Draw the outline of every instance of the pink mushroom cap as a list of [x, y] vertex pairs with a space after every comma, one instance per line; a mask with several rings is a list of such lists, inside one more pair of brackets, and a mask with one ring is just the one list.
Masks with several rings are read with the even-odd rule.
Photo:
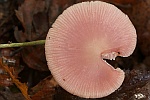
[[116, 57], [119, 56], [127, 57], [131, 55], [135, 49], [137, 36], [136, 31], [134, 27], [129, 19], [127, 15], [126, 15], [120, 10], [116, 7], [110, 4], [104, 2], [98, 1], [92, 2], [84, 2], [76, 4], [66, 9], [56, 20], [50, 29], [47, 35], [45, 46], [46, 56], [48, 66], [53, 76], [58, 83], [63, 88], [67, 91], [75, 95], [86, 98], [99, 98], [107, 96], [112, 93], [119, 88], [122, 84], [124, 80], [125, 76], [123, 71], [119, 68], [114, 68], [103, 59], [115, 60]]

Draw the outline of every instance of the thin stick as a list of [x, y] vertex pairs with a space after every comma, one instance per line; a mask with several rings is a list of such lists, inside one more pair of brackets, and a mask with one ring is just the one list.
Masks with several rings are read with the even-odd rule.
[[0, 44], [0, 48], [4, 48], [15, 47], [19, 47], [30, 46], [37, 45], [41, 45], [45, 44], [45, 40], [38, 40], [36, 41], [26, 42], [20, 43], [16, 43], [4, 44]]

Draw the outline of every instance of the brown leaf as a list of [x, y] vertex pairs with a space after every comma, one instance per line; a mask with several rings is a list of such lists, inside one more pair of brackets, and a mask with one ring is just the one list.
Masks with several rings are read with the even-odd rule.
[[49, 25], [52, 25], [55, 20], [58, 16], [59, 15], [68, 7], [74, 4], [75, 2], [75, 0], [52, 0], [51, 3], [49, 10], [49, 14], [48, 12], [49, 16]]
[[[22, 24], [23, 28], [25, 29], [25, 33], [24, 34], [26, 35], [24, 35], [26, 39], [30, 41], [35, 40], [40, 38], [41, 40], [41, 37], [44, 33], [44, 39], [46, 35], [49, 28], [48, 23], [48, 19], [46, 15], [49, 7], [50, 1], [51, 0], [25, 0], [23, 4], [18, 8], [19, 9], [15, 11], [16, 13], [17, 18], [19, 19]], [[15, 34], [15, 36], [18, 40], [18, 37], [20, 37], [23, 35], [17, 36], [17, 34]], [[38, 20], [33, 18], [37, 18], [40, 17]], [[45, 27], [41, 27], [41, 25], [43, 26]], [[37, 13], [41, 13], [42, 14], [40, 14]], [[39, 14], [38, 15], [37, 15], [35, 14]], [[40, 20], [42, 21], [39, 21]]]
[[55, 91], [54, 87], [57, 85], [56, 81], [54, 81], [54, 79], [50, 76], [48, 76], [48, 77], [41, 81], [41, 82], [31, 89], [33, 94], [35, 95], [32, 96], [32, 100], [53, 100], [52, 97], [54, 95]]
[[21, 52], [23, 60], [29, 67], [40, 71], [48, 71], [48, 68], [46, 62], [44, 51], [44, 46], [33, 46], [31, 47], [25, 47]]
[[[139, 0], [98, 0], [101, 1], [117, 4], [133, 4], [137, 2]], [[98, 1], [96, 0], [76, 0], [76, 2], [80, 2], [89, 1]]]
[[112, 2], [120, 4], [129, 4], [134, 3], [138, 0], [106, 0], [104, 1]]
[[21, 8], [20, 6], [17, 12], [16, 10], [16, 14], [18, 18], [22, 23], [23, 27], [24, 27], [27, 34], [31, 34], [32, 23], [33, 17], [33, 11], [35, 7], [36, 1], [34, 0], [25, 0], [23, 4], [22, 3]]
[[[9, 86], [13, 85], [13, 83], [10, 77], [6, 74], [4, 74], [0, 73], [0, 86]], [[0, 68], [0, 70], [1, 70], [1, 69]], [[5, 71], [5, 73], [6, 73], [6, 72]]]
[[20, 48], [15, 50], [16, 49], [10, 48], [4, 48], [6, 49], [1, 49], [0, 52], [1, 57], [0, 58], [2, 58], [3, 63], [9, 66], [9, 67], [13, 67], [14, 69], [14, 73], [13, 73], [17, 78], [17, 76], [23, 69], [24, 68], [20, 67], [20, 53], [19, 52]]
[[[1, 49], [0, 51], [0, 55], [1, 57], [0, 58], [2, 59], [2, 63], [7, 65], [8, 66], [9, 66], [11, 73], [16, 77], [18, 77], [18, 75], [22, 69], [19, 65], [20, 59], [20, 55], [18, 54], [13, 55], [13, 54], [15, 50], [11, 48], [7, 49]], [[1, 65], [0, 68], [0, 85], [3, 86], [8, 86], [13, 85], [13, 83], [11, 77], [9, 75]], [[11, 56], [12, 55], [14, 56]]]
[[10, 69], [6, 64], [5, 66], [2, 62], [2, 59], [0, 59], [0, 67], [1, 65], [10, 76], [13, 82], [20, 90], [24, 96], [27, 100], [31, 100], [27, 92], [28, 90], [28, 88], [26, 84], [19, 82], [19, 80], [13, 75], [11, 70], [13, 69]]
[[25, 33], [21, 30], [18, 30], [18, 29], [17, 25], [14, 30], [14, 34], [15, 38], [18, 42], [25, 42], [27, 37]]
[[35, 36], [39, 36], [40, 38], [41, 39], [45, 39], [46, 36], [49, 28], [48, 19], [47, 13], [45, 12], [39, 12], [41, 13], [34, 14], [33, 19], [33, 26], [34, 24], [35, 34], [37, 35], [32, 35], [36, 37], [32, 37], [35, 38], [37, 37]]

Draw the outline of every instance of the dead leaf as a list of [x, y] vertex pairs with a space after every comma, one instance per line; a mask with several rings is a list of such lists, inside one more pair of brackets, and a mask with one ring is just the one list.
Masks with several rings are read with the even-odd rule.
[[6, 64], [5, 66], [2, 62], [2, 59], [0, 59], [0, 66], [4, 68], [5, 70], [10, 76], [13, 82], [20, 90], [24, 96], [27, 100], [31, 100], [31, 98], [29, 96], [27, 90], [28, 92], [28, 88], [26, 84], [24, 83], [19, 82], [19, 80], [13, 75], [11, 70], [14, 68], [10, 69]]
[[[137, 0], [98, 0], [101, 1], [117, 4], [123, 4], [124, 5], [129, 4], [133, 4], [139, 1]], [[96, 0], [76, 0], [76, 2], [80, 2], [89, 1], [98, 1]]]
[[48, 12], [49, 18], [48, 16], [49, 20], [49, 25], [52, 25], [54, 21], [55, 21], [58, 16], [59, 15], [67, 8], [75, 3], [75, 0], [52, 0], [51, 3], [49, 10], [49, 14]]
[[21, 52], [22, 57], [24, 62], [28, 65], [28, 67], [41, 71], [48, 71], [48, 68], [46, 62], [45, 55], [44, 50], [45, 52], [44, 47], [45, 46], [34, 46], [30, 47], [25, 47]]
[[[25, 0], [24, 3], [19, 7], [18, 10], [15, 11], [16, 13], [17, 18], [20, 20], [21, 23], [22, 23], [22, 25], [25, 30], [25, 32], [24, 32], [25, 35], [24, 35], [26, 39], [25, 39], [30, 41], [39, 39], [40, 36], [40, 39], [41, 39], [41, 35], [43, 35], [44, 34], [44, 39], [46, 37], [47, 32], [49, 28], [49, 25], [48, 25], [48, 18], [44, 18], [49, 16], [46, 16], [48, 10], [47, 9], [49, 8], [50, 0]], [[41, 13], [42, 14], [42, 16], [45, 16], [39, 19], [38, 21], [35, 19], [35, 20], [33, 20], [35, 18], [38, 17], [40, 14], [37, 13]], [[41, 29], [41, 27], [39, 27], [37, 28], [37, 26], [41, 26], [42, 25], [43, 26], [45, 24], [44, 28], [42, 30], [40, 30]], [[17, 36], [17, 34], [15, 34], [15, 37], [18, 38], [19, 36]], [[36, 22], [34, 22], [36, 20], [37, 21], [37, 23]], [[38, 16], [35, 15], [38, 14]], [[39, 21], [40, 19], [41, 21]], [[41, 24], [40, 22], [42, 22]], [[19, 35], [22, 36], [22, 35]], [[48, 3], [46, 4], [46, 3]], [[36, 28], [34, 29], [34, 28]], [[42, 31], [42, 30], [44, 30]], [[44, 15], [43, 14], [44, 14]], [[47, 20], [46, 20], [47, 19]], [[36, 23], [36, 24], [35, 23]], [[36, 25], [37, 24], [37, 25]], [[40, 28], [40, 29], [39, 28]], [[40, 30], [40, 31], [39, 30]]]
[[17, 25], [14, 30], [14, 34], [15, 38], [18, 42], [25, 42], [26, 41], [26, 37], [27, 37], [25, 33], [21, 30], [18, 30], [18, 29]]
[[33, 92], [31, 93], [35, 95], [32, 96], [32, 100], [53, 100], [53, 96], [55, 92], [55, 88], [54, 88], [57, 84], [55, 80], [54, 82], [54, 79], [50, 76], [49, 76], [43, 80], [30, 90]]
[[[15, 50], [11, 48], [7, 49], [9, 48], [5, 49], [1, 49], [0, 52], [0, 59], [2, 59], [2, 63], [5, 64], [10, 67], [10, 70], [12, 74], [16, 77], [18, 77], [18, 74], [22, 71], [20, 70], [24, 69], [19, 66], [20, 62], [19, 64], [20, 60], [20, 55], [18, 54], [14, 54], [16, 55], [11, 56], [14, 52]], [[13, 84], [12, 80], [10, 76], [1, 65], [0, 67], [0, 85], [3, 86], [8, 86], [13, 85]]]

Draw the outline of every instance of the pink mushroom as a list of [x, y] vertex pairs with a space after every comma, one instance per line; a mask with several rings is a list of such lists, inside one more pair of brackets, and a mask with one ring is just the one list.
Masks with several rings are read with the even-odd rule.
[[119, 68], [115, 69], [103, 59], [115, 60], [116, 57], [119, 56], [127, 57], [132, 54], [134, 50], [136, 45], [136, 41], [137, 37], [135, 29], [128, 17], [116, 7], [110, 4], [104, 2], [98, 1], [92, 2], [84, 2], [74, 5], [70, 7], [61, 14], [56, 20], [48, 32], [45, 45], [46, 57], [48, 64], [48, 66], [53, 76], [60, 86], [69, 92], [75, 95], [86, 98], [100, 98], [108, 95], [112, 93], [120, 87], [124, 80], [125, 75], [123, 71]]

